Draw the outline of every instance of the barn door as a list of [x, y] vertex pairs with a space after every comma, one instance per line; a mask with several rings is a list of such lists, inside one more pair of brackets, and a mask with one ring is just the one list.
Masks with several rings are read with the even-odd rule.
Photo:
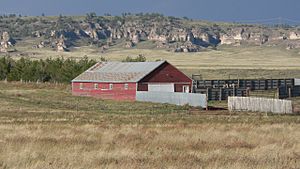
[[148, 85], [148, 91], [153, 91], [168, 92], [174, 92], [174, 83], [151, 83], [149, 84]]
[[183, 93], [189, 93], [189, 85], [184, 85], [183, 88], [182, 92], [183, 90]]
[[295, 79], [295, 84], [296, 86], [300, 85], [300, 79]]

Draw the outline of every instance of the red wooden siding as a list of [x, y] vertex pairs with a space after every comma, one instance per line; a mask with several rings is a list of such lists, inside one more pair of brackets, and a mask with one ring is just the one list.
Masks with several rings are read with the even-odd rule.
[[[105, 99], [122, 100], [129, 100], [134, 101], [136, 96], [136, 83], [93, 83], [95, 82], [82, 83], [84, 88], [80, 89], [80, 82], [73, 82], [72, 85], [72, 91], [73, 95], [86, 96], [91, 96]], [[109, 89], [109, 84], [113, 84], [113, 86], [112, 90]], [[98, 84], [98, 89], [95, 89], [95, 84]], [[128, 84], [128, 89], [125, 89], [125, 84]]]
[[138, 85], [137, 90], [140, 91], [148, 91], [148, 83], [138, 83]]
[[184, 83], [180, 84], [174, 84], [175, 86], [175, 92], [183, 92], [183, 86], [189, 86], [189, 92], [191, 92], [191, 83]]
[[175, 92], [183, 92], [183, 85], [188, 85], [191, 91], [192, 84], [192, 80], [183, 73], [169, 63], [165, 63], [156, 69], [148, 75], [141, 80], [138, 84], [138, 91], [148, 91], [148, 83], [174, 83], [174, 86]]

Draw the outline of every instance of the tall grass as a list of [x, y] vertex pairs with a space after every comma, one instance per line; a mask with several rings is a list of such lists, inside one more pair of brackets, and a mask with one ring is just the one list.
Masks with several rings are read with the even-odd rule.
[[0, 169], [13, 168], [17, 169], [62, 168], [78, 169], [83, 168], [244, 168], [259, 168], [263, 169], [284, 168], [300, 168], [300, 130], [300, 116], [266, 116], [262, 114], [230, 114], [227, 110], [209, 112], [192, 108], [187, 106], [183, 107], [164, 104], [157, 104], [137, 102], [119, 102], [83, 97], [75, 97], [70, 94], [70, 86], [63, 84], [9, 83], [0, 82]]
[[0, 168], [7, 168], [79, 168], [188, 168], [259, 168], [263, 169], [286, 168], [299, 168], [300, 164], [300, 145], [299, 141], [300, 133], [297, 129], [300, 127], [299, 124], [277, 124], [271, 125], [235, 124], [209, 124], [203, 124], [190, 126], [178, 125], [157, 125], [153, 126], [135, 125], [112, 125], [108, 124], [104, 125], [68, 125], [54, 124], [0, 125]]

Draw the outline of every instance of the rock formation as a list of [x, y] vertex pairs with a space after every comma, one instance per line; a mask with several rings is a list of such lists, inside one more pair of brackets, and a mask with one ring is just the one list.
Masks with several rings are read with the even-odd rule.
[[56, 38], [57, 35], [56, 30], [51, 30], [50, 35], [52, 38]]
[[61, 35], [56, 44], [57, 48], [58, 53], [59, 52], [63, 52], [67, 51], [67, 48], [65, 44], [65, 39], [63, 35]]
[[292, 40], [299, 40], [300, 38], [300, 34], [295, 32], [290, 32], [289, 39]]
[[220, 39], [221, 43], [221, 45], [228, 45], [235, 44], [236, 41], [235, 41], [233, 37], [226, 34], [222, 34], [224, 35], [221, 35]]
[[7, 53], [9, 48], [9, 47], [13, 46], [15, 42], [10, 36], [8, 32], [3, 32], [1, 37], [1, 41], [0, 45], [1, 44], [0, 48], [0, 52], [2, 52]]
[[[81, 23], [79, 28], [76, 28], [74, 32], [78, 38], [87, 38], [92, 39], [94, 43], [105, 40], [110, 45], [117, 40], [126, 40], [124, 47], [128, 48], [132, 48], [142, 41], [149, 40], [154, 41], [158, 48], [170, 49], [177, 52], [194, 52], [201, 51], [202, 48], [210, 47], [216, 47], [219, 45], [226, 45], [239, 46], [245, 44], [250, 45], [279, 44], [287, 40], [300, 40], [300, 34], [296, 31], [287, 31], [283, 30], [281, 31], [266, 27], [244, 26], [239, 26], [237, 27], [231, 26], [225, 29], [212, 27], [204, 28], [199, 27], [187, 28], [183, 28], [183, 25], [177, 25], [171, 22], [165, 23], [153, 22], [155, 23], [142, 23], [137, 21], [124, 22], [126, 23], [118, 22], [113, 24], [109, 23], [104, 24], [94, 23]], [[55, 36], [60, 35], [61, 33], [53, 31], [50, 35]], [[295, 45], [289, 43], [288, 48], [293, 49]], [[63, 45], [59, 45], [60, 51], [64, 48]], [[67, 35], [66, 31], [62, 34]]]
[[[35, 48], [41, 48], [51, 46], [59, 51], [67, 51], [67, 46], [69, 47], [75, 44], [85, 45], [92, 44], [99, 46], [100, 50], [103, 45], [109, 45], [124, 44], [124, 47], [129, 48], [136, 46], [143, 41], [152, 41], [157, 47], [171, 51], [182, 52], [196, 52], [200, 51], [204, 48], [216, 48], [221, 45], [229, 45], [233, 46], [246, 45], [266, 45], [270, 46], [283, 45], [288, 49], [293, 49], [298, 47], [298, 42], [300, 38], [299, 28], [295, 27], [291, 27], [285, 28], [255, 25], [227, 24], [203, 24], [198, 21], [183, 21], [179, 18], [138, 16], [132, 17], [100, 17], [94, 20], [73, 20], [69, 18], [68, 20], [61, 19], [59, 25], [54, 21], [46, 21], [44, 26], [31, 27], [32, 32], [31, 37], [43, 38], [47, 38], [52, 45], [46, 45], [41, 43], [36, 45]], [[1, 39], [1, 51], [6, 52], [9, 45], [9, 41]], [[1, 30], [6, 31], [10, 31], [3, 28], [0, 26]], [[31, 25], [37, 25], [35, 23]]]
[[131, 42], [132, 40], [132, 43], [136, 44], [140, 42], [140, 34], [138, 33], [134, 33], [136, 34], [132, 35]]

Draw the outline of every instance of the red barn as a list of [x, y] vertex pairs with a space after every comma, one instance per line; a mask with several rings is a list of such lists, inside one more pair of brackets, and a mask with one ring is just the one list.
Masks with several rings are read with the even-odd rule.
[[92, 96], [101, 98], [105, 99], [124, 100], [130, 100], [134, 101], [136, 97], [136, 91], [152, 91], [175, 92], [191, 92], [192, 80], [187, 76], [172, 65], [165, 61], [161, 61], [157, 62], [101, 62], [96, 64], [80, 75], [73, 80], [72, 81], [72, 91], [73, 95], [88, 96]]

